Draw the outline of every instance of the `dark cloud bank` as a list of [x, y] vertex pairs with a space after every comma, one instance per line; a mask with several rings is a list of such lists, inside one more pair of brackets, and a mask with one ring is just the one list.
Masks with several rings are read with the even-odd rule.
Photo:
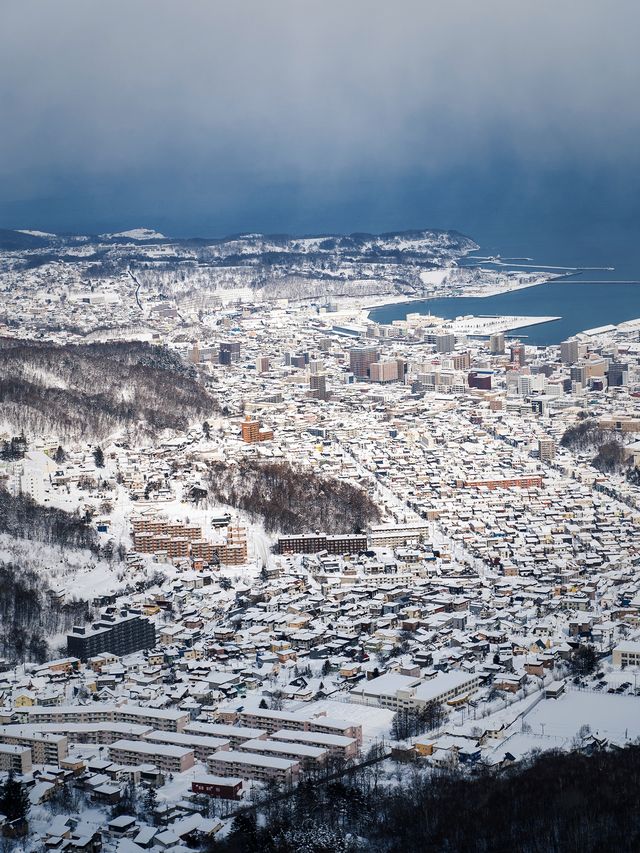
[[458, 227], [499, 246], [509, 225], [544, 242], [565, 227], [596, 256], [604, 227], [627, 238], [637, 227], [640, 55], [635, 44], [640, 12], [637, 2], [471, 0], [382, 2], [359, 0], [219, 2], [215, 0], [110, 0], [109, 4], [82, 0], [5, 0], [0, 7], [0, 226], [93, 231], [144, 224], [176, 235], [229, 233], [240, 230], [289, 231], [378, 230], [419, 226]]

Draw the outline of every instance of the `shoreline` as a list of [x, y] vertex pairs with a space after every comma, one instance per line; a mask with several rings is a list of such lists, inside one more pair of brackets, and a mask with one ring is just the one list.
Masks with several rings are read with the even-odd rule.
[[520, 283], [515, 283], [511, 286], [494, 285], [480, 290], [472, 287], [468, 292], [451, 294], [445, 292], [426, 296], [409, 296], [400, 294], [393, 296], [383, 297], [373, 305], [363, 306], [359, 310], [368, 312], [394, 304], [405, 304], [413, 302], [425, 302], [431, 300], [447, 298], [453, 299], [468, 298], [486, 298], [533, 287], [539, 286], [543, 284], [572, 277], [578, 273], [574, 272], [569, 274], [546, 276], [538, 280]]
[[[465, 334], [471, 337], [489, 337], [493, 334], [502, 333], [506, 335], [515, 331], [563, 319], [559, 316], [518, 315], [475, 315], [471, 318], [459, 318], [455, 320], [448, 321], [454, 333]], [[476, 325], [474, 329], [474, 320]]]

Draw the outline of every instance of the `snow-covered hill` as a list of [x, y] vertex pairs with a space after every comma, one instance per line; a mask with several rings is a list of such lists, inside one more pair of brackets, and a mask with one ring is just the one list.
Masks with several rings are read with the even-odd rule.
[[137, 228], [119, 232], [103, 234], [99, 235], [102, 239], [115, 239], [122, 238], [135, 241], [144, 241], [162, 239], [167, 239], [163, 234], [152, 229], [144, 228]]

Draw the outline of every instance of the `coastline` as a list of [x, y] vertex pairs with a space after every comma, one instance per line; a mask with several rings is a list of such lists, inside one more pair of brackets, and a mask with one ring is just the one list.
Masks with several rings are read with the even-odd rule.
[[538, 286], [550, 282], [565, 279], [577, 275], [577, 271], [569, 274], [555, 275], [546, 275], [532, 281], [490, 285], [486, 287], [473, 286], [463, 293], [450, 293], [446, 291], [435, 294], [418, 296], [410, 296], [399, 294], [380, 298], [376, 303], [360, 307], [359, 310], [368, 312], [391, 305], [409, 304], [413, 302], [424, 302], [434, 299], [449, 298], [453, 299], [462, 298], [486, 298]]
[[562, 319], [558, 316], [516, 315], [493, 315], [487, 316], [475, 315], [471, 318], [461, 318], [445, 321], [454, 333], [466, 335], [472, 337], [488, 337], [493, 334], [502, 333], [506, 335], [514, 331]]
[[[544, 284], [567, 282], [582, 284], [581, 277], [588, 268], [572, 268], [554, 273], [540, 270], [528, 280], [506, 279], [497, 274], [498, 280], [487, 284], [477, 283], [455, 287], [456, 293], [444, 283], [450, 267], [425, 272], [425, 284], [430, 284], [433, 288], [429, 294], [387, 294], [376, 297], [346, 297], [336, 300], [338, 309], [334, 316], [338, 319], [364, 328], [369, 323], [378, 323], [372, 316], [373, 312], [393, 305], [404, 310], [405, 316], [396, 319], [406, 321], [406, 316], [412, 312], [411, 306], [419, 302], [423, 307], [419, 313], [428, 312], [428, 302], [442, 299], [449, 300], [470, 298], [479, 300], [537, 287]], [[525, 329], [564, 319], [561, 313], [543, 317], [535, 313], [515, 317], [511, 314], [483, 314], [478, 306], [472, 322], [469, 318], [449, 319], [441, 318], [451, 328], [457, 327], [458, 333], [481, 337], [499, 331], [511, 335]], [[601, 282], [594, 280], [593, 284]]]

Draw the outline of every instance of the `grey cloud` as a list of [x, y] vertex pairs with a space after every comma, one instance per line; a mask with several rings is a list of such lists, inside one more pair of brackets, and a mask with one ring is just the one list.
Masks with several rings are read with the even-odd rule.
[[13, 200], [55, 192], [67, 178], [141, 182], [161, 179], [163, 172], [184, 189], [204, 181], [224, 200], [235, 183], [317, 182], [333, 188], [346, 176], [403, 178], [410, 174], [430, 175], [491, 159], [496, 153], [540, 165], [565, 161], [608, 167], [634, 155], [640, 119], [637, 101], [640, 61], [635, 42], [640, 10], [636, 3], [621, 0], [608, 9], [598, 1], [461, 0], [380, 2], [376, 0], [247, 0], [238, 3], [213, 0], [111, 0], [106, 4], [91, 0], [5, 0], [0, 11], [0, 191]]

